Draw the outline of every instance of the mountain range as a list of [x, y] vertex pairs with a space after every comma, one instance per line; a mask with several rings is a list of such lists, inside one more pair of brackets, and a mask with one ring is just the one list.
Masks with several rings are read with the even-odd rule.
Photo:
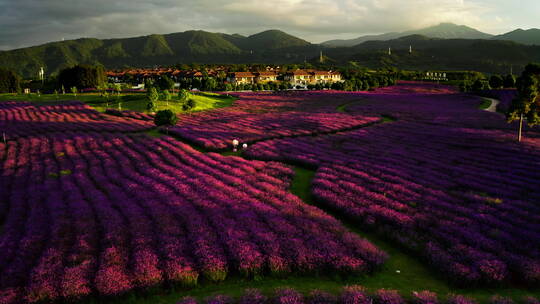
[[414, 35], [423, 35], [431, 38], [454, 39], [489, 39], [494, 36], [463, 25], [457, 25], [450, 23], [442, 23], [438, 25], [417, 30], [413, 30], [404, 32], [394, 32], [377, 35], [369, 35], [347, 40], [332, 40], [321, 43], [322, 45], [330, 47], [351, 47], [367, 41], [372, 41], [376, 40], [381, 41], [394, 39]]
[[[512, 65], [517, 69], [532, 61], [540, 61], [540, 30], [534, 29], [526, 31], [520, 30], [497, 36], [492, 36], [468, 27], [445, 23], [421, 30], [372, 36], [357, 39], [346, 46], [333, 45], [328, 43], [314, 44], [278, 30], [269, 30], [251, 36], [233, 35], [200, 31], [191, 31], [162, 35], [153, 35], [120, 39], [103, 39], [87, 38], [49, 43], [37, 46], [7, 51], [0, 51], [0, 66], [14, 70], [26, 77], [35, 77], [39, 68], [44, 66], [47, 74], [54, 74], [63, 68], [77, 64], [101, 64], [110, 69], [130, 67], [149, 67], [187, 63], [262, 63], [275, 64], [311, 62], [316, 63], [322, 51], [327, 63], [336, 66], [362, 66], [370, 68], [393, 67], [405, 69], [474, 69], [487, 72], [506, 72]], [[409, 54], [409, 47], [413, 47], [413, 52]], [[392, 54], [388, 55], [388, 48], [392, 49]]]
[[498, 40], [507, 40], [528, 45], [540, 45], [540, 29], [530, 29], [528, 30], [518, 29], [508, 33], [500, 35], [495, 36], [491, 39]]

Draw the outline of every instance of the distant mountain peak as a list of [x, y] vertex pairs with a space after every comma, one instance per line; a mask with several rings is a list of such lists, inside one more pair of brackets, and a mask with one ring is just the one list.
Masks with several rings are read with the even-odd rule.
[[270, 29], [250, 36], [240, 42], [240, 47], [244, 49], [251, 50], [274, 49], [293, 47], [309, 46], [312, 43], [291, 35], [280, 30], [274, 29]]
[[436, 25], [416, 30], [412, 30], [403, 32], [364, 36], [355, 39], [345, 40], [334, 40], [321, 43], [326, 46], [345, 47], [353, 46], [370, 40], [379, 41], [396, 39], [401, 37], [413, 35], [421, 35], [429, 38], [452, 39], [488, 39], [492, 37], [492, 35], [481, 32], [473, 28], [463, 25], [459, 25], [449, 22], [443, 22]]
[[525, 30], [520, 28], [513, 31], [500, 35], [495, 36], [491, 39], [498, 40], [506, 40], [515, 42], [528, 45], [540, 45], [540, 29], [534, 28], [529, 29]]

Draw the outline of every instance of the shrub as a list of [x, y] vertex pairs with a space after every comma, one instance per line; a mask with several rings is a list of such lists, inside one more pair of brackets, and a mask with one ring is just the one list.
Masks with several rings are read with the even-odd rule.
[[502, 87], [503, 87], [504, 81], [502, 77], [498, 75], [492, 75], [489, 80], [489, 85], [494, 89], [498, 89]]
[[196, 107], [196, 101], [193, 99], [188, 99], [182, 106], [182, 110], [185, 111], [191, 110]]
[[168, 110], [162, 110], [157, 112], [154, 119], [154, 123], [158, 126], [172, 126], [176, 125], [178, 119], [176, 115], [173, 111], [166, 109]]

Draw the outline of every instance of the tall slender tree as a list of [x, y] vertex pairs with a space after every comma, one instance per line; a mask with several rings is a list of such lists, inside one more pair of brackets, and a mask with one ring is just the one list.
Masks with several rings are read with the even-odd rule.
[[517, 89], [518, 93], [517, 97], [513, 100], [508, 112], [507, 117], [509, 122], [519, 120], [519, 124], [518, 141], [521, 141], [522, 135], [523, 124], [525, 117], [527, 120], [527, 124], [532, 126], [540, 123], [540, 64], [528, 64], [522, 74], [517, 81]]

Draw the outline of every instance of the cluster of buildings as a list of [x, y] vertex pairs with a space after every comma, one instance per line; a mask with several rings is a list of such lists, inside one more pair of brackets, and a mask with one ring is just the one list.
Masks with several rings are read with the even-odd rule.
[[227, 78], [228, 82], [236, 84], [245, 84], [262, 83], [281, 80], [282, 81], [287, 82], [293, 85], [305, 85], [321, 83], [323, 84], [327, 83], [340, 82], [342, 81], [341, 73], [334, 71], [306, 70], [295, 70], [293, 71], [289, 71], [282, 73], [274, 71], [272, 72], [234, 72], [229, 74]]
[[268, 68], [264, 71], [242, 72], [231, 72], [224, 68], [216, 68], [203, 71], [197, 70], [183, 70], [168, 68], [162, 68], [158, 69], [134, 69], [118, 71], [107, 71], [107, 76], [109, 81], [118, 83], [122, 82], [143, 83], [145, 79], [151, 78], [155, 79], [166, 75], [177, 83], [182, 80], [209, 77], [217, 78], [232, 84], [249, 84], [273, 82], [281, 81], [296, 85], [322, 84], [338, 82], [342, 82], [342, 74], [336, 71], [312, 70], [305, 69], [290, 71], [281, 71], [280, 69]]

